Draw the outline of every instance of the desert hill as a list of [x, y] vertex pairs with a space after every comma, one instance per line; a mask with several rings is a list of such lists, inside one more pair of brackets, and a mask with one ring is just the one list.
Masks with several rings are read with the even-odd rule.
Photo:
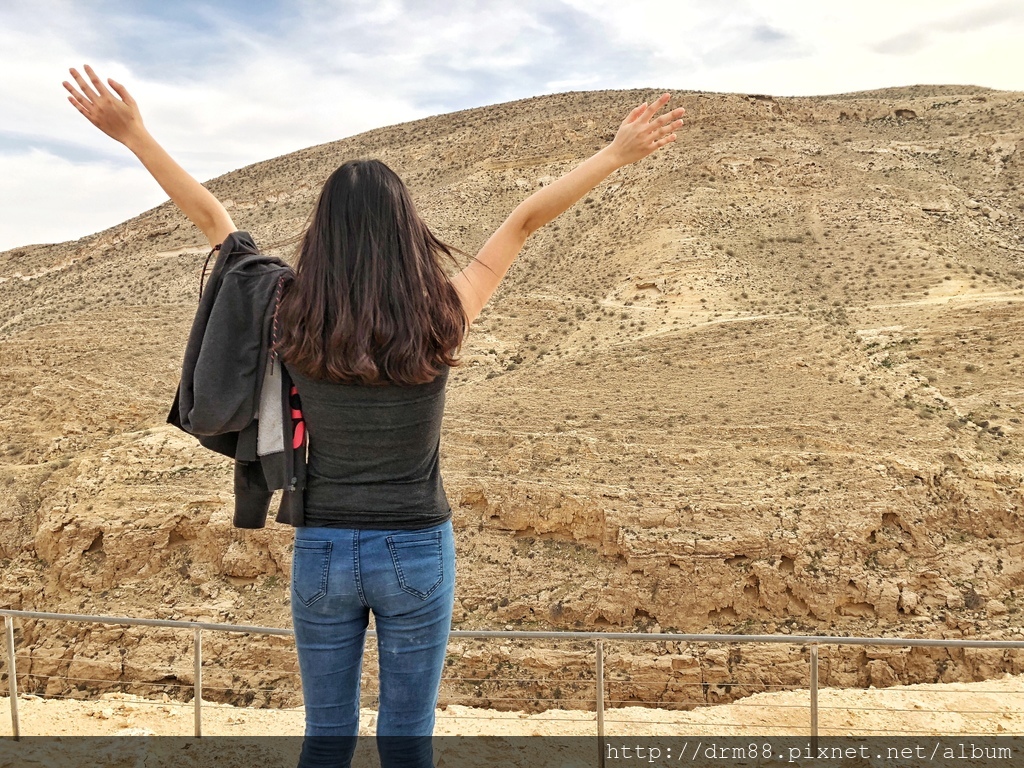
[[[466, 342], [463, 366], [452, 373], [441, 458], [459, 541], [456, 628], [535, 628], [1007, 637], [1020, 634], [1024, 562], [1021, 428], [1024, 306], [1024, 94], [957, 86], [918, 86], [825, 97], [779, 98], [757, 94], [679, 93], [672, 100], [688, 110], [677, 144], [617, 174], [533, 238]], [[20, 248], [0, 255], [0, 434], [0, 601], [11, 608], [223, 620], [287, 627], [290, 530], [275, 524], [260, 532], [232, 530], [231, 466], [165, 424], [207, 250], [200, 235], [168, 203], [114, 228], [74, 242]], [[346, 158], [378, 156], [407, 180], [422, 213], [441, 238], [471, 255], [517, 203], [609, 141], [623, 115], [650, 91], [568, 93], [454, 113], [372, 131], [249, 166], [209, 182], [239, 224], [270, 252], [288, 257], [325, 177]], [[21, 689], [57, 696], [112, 689], [173, 695], [190, 681], [190, 636], [27, 622], [19, 630]], [[799, 648], [636, 647], [622, 644], [607, 649], [613, 700], [693, 703], [727, 701], [773, 686], [806, 687], [806, 654]], [[1024, 671], [1017, 652], [822, 648], [822, 686], [965, 681]], [[452, 642], [452, 675], [478, 679], [443, 691], [452, 703], [497, 704], [505, 693], [489, 676], [528, 679], [528, 695], [557, 701], [566, 686], [543, 682], [554, 673], [591, 676], [591, 647]], [[295, 657], [287, 641], [224, 637], [206, 640], [221, 701], [292, 706], [298, 703]]]

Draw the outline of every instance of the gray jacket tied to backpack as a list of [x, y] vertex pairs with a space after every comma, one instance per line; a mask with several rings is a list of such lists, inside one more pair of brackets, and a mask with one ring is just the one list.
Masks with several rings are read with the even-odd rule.
[[274, 489], [284, 489], [276, 520], [280, 523], [302, 526], [306, 452], [305, 436], [298, 396], [285, 367], [272, 350], [274, 316], [282, 289], [294, 274], [290, 266], [280, 259], [260, 254], [248, 232], [234, 232], [225, 239], [204, 291], [201, 282], [199, 303], [184, 355], [181, 379], [167, 421], [197, 438], [203, 446], [234, 459], [235, 526], [241, 528], [264, 528]]

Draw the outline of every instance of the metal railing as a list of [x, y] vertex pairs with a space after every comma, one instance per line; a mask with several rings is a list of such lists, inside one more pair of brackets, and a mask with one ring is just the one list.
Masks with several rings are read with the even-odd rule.
[[[809, 646], [809, 734], [816, 745], [818, 734], [818, 649], [820, 645], [840, 645], [1002, 649], [1024, 650], [1024, 640], [1005, 640], [827, 636], [811, 635], [761, 635], [543, 631], [453, 630], [449, 638], [581, 641], [593, 642], [595, 652], [596, 694], [593, 700], [595, 706], [597, 737], [605, 737], [605, 712], [606, 696], [604, 643], [610, 641], [751, 644], [782, 644]], [[291, 629], [245, 625], [129, 617], [71, 614], [0, 609], [6, 624], [7, 663], [13, 738], [17, 741], [20, 737], [14, 629], [14, 619], [37, 619], [84, 623], [190, 629], [194, 634], [193, 684], [194, 737], [202, 737], [203, 652], [202, 636], [203, 630], [285, 636], [294, 636]], [[375, 630], [367, 630], [367, 635], [374, 638]]]

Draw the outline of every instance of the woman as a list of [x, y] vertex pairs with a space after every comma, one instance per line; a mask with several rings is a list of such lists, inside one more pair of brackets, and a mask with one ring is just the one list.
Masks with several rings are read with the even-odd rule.
[[[440, 256], [452, 253], [420, 220], [404, 183], [378, 160], [347, 161], [325, 183], [299, 251], [295, 278], [280, 302], [277, 348], [298, 387], [309, 438], [305, 525], [296, 529], [291, 601], [306, 713], [306, 736], [299, 766], [349, 765], [358, 729], [360, 671], [369, 613], [374, 613], [379, 648], [380, 688], [377, 733], [383, 766], [432, 765], [430, 742], [454, 599], [454, 549], [450, 510], [438, 470], [439, 437], [448, 371], [467, 332], [531, 234], [566, 210], [617, 168], [639, 160], [675, 140], [683, 109], [657, 115], [670, 99], [666, 93], [652, 104], [641, 104], [628, 114], [609, 145], [517, 206], [469, 264], [452, 279], [441, 268]], [[87, 78], [72, 68], [69, 101], [95, 126], [130, 149], [184, 213], [216, 246], [236, 228], [225, 208], [169, 156], [145, 129], [136, 102], [121, 84], [102, 80], [86, 65]]]

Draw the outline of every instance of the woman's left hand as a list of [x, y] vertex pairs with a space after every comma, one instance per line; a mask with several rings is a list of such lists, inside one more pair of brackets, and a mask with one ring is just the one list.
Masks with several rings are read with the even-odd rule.
[[79, 88], [66, 81], [62, 85], [71, 94], [68, 99], [85, 118], [110, 137], [128, 146], [132, 141], [146, 133], [139, 109], [135, 101], [124, 87], [112, 79], [108, 79], [111, 92], [90, 66], [86, 64], [84, 68], [91, 84], [75, 69], [71, 67], [70, 72]]
[[658, 149], [676, 140], [676, 130], [682, 127], [683, 122], [680, 118], [686, 113], [681, 107], [659, 116], [655, 115], [670, 101], [670, 93], [665, 93], [658, 100], [651, 104], [644, 103], [637, 107], [625, 118], [608, 148], [620, 166], [630, 164], [646, 157]]

